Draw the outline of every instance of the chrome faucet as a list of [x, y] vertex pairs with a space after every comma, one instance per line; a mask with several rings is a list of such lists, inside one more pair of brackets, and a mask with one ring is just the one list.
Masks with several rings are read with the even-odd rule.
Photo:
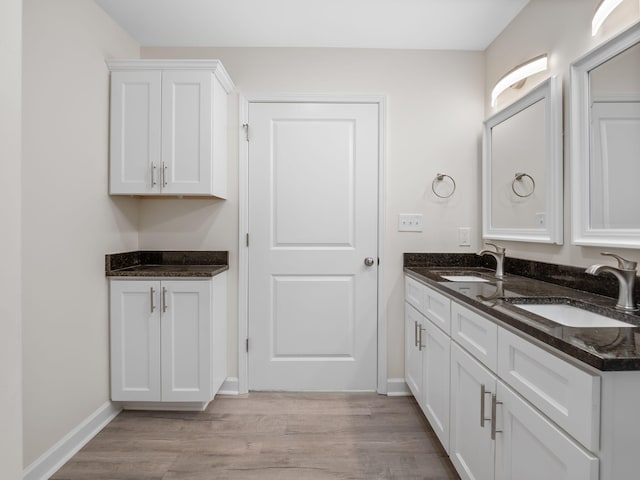
[[495, 277], [499, 278], [503, 278], [504, 274], [504, 270], [505, 248], [492, 243], [487, 242], [486, 244], [495, 247], [495, 251], [487, 250], [487, 249], [479, 251], [478, 254], [480, 256], [489, 255], [493, 256], [496, 260], [496, 270]]
[[602, 252], [601, 255], [610, 256], [616, 258], [618, 262], [617, 267], [607, 265], [595, 264], [587, 268], [585, 272], [592, 275], [598, 275], [602, 272], [609, 272], [616, 276], [619, 282], [619, 294], [617, 303], [615, 308], [619, 310], [630, 312], [639, 310], [637, 305], [634, 300], [634, 286], [636, 278], [636, 272], [637, 262], [624, 259], [618, 255], [607, 252]]

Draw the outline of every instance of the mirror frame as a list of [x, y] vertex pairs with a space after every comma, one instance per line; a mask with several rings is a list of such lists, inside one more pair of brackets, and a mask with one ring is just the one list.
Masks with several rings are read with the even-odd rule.
[[[562, 105], [562, 82], [556, 75], [542, 82], [525, 95], [484, 122], [483, 137], [483, 186], [482, 190], [483, 230], [483, 239], [488, 239], [556, 244], [561, 245], [563, 241], [563, 158]], [[545, 149], [545, 184], [546, 224], [544, 228], [500, 228], [492, 226], [491, 201], [491, 157], [492, 145], [491, 134], [492, 128], [543, 99], [547, 101], [545, 112], [545, 133], [548, 140]]]
[[640, 43], [640, 22], [632, 26], [591, 51], [570, 65], [571, 95], [571, 125], [570, 129], [571, 139], [571, 182], [572, 244], [587, 246], [599, 246], [629, 248], [640, 248], [640, 229], [617, 229], [591, 228], [589, 215], [590, 195], [589, 189], [590, 139], [590, 105], [589, 72], [631, 47]]

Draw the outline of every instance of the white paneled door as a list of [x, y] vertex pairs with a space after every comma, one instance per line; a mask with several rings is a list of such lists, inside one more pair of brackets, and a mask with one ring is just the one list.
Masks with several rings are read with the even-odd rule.
[[379, 105], [371, 103], [249, 103], [249, 306], [249, 390], [330, 391], [375, 391], [377, 381], [377, 322]]

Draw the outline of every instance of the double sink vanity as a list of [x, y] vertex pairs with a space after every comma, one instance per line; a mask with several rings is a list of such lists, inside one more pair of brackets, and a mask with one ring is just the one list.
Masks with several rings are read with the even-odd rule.
[[637, 434], [640, 430], [640, 350], [640, 315], [615, 309], [617, 282], [613, 278], [588, 275], [581, 269], [506, 258], [504, 276], [496, 278], [495, 261], [472, 254], [405, 254], [405, 377], [408, 385], [462, 479], [533, 479], [612, 480], [637, 478], [639, 471]]
[[[640, 478], [640, 336], [636, 263], [617, 256], [618, 266], [594, 265], [586, 269], [504, 257], [504, 250], [498, 247], [475, 254], [405, 254], [405, 380], [461, 477], [476, 480], [623, 480]], [[556, 73], [483, 122], [482, 240], [562, 245], [565, 240], [564, 199], [571, 195], [571, 249], [582, 247], [633, 249], [621, 256], [635, 256], [640, 246], [640, 214], [637, 205], [638, 152], [640, 133], [640, 23], [635, 23], [567, 66], [571, 77], [564, 80], [558, 75], [563, 65], [555, 65]], [[565, 191], [563, 156], [566, 135], [571, 148], [569, 196]], [[571, 111], [564, 115], [563, 88]]]

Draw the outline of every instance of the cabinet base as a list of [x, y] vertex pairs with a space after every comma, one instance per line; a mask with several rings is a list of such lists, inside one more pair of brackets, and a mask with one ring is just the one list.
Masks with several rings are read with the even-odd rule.
[[211, 401], [206, 402], [115, 402], [119, 407], [125, 410], [146, 410], [169, 411], [204, 411]]

